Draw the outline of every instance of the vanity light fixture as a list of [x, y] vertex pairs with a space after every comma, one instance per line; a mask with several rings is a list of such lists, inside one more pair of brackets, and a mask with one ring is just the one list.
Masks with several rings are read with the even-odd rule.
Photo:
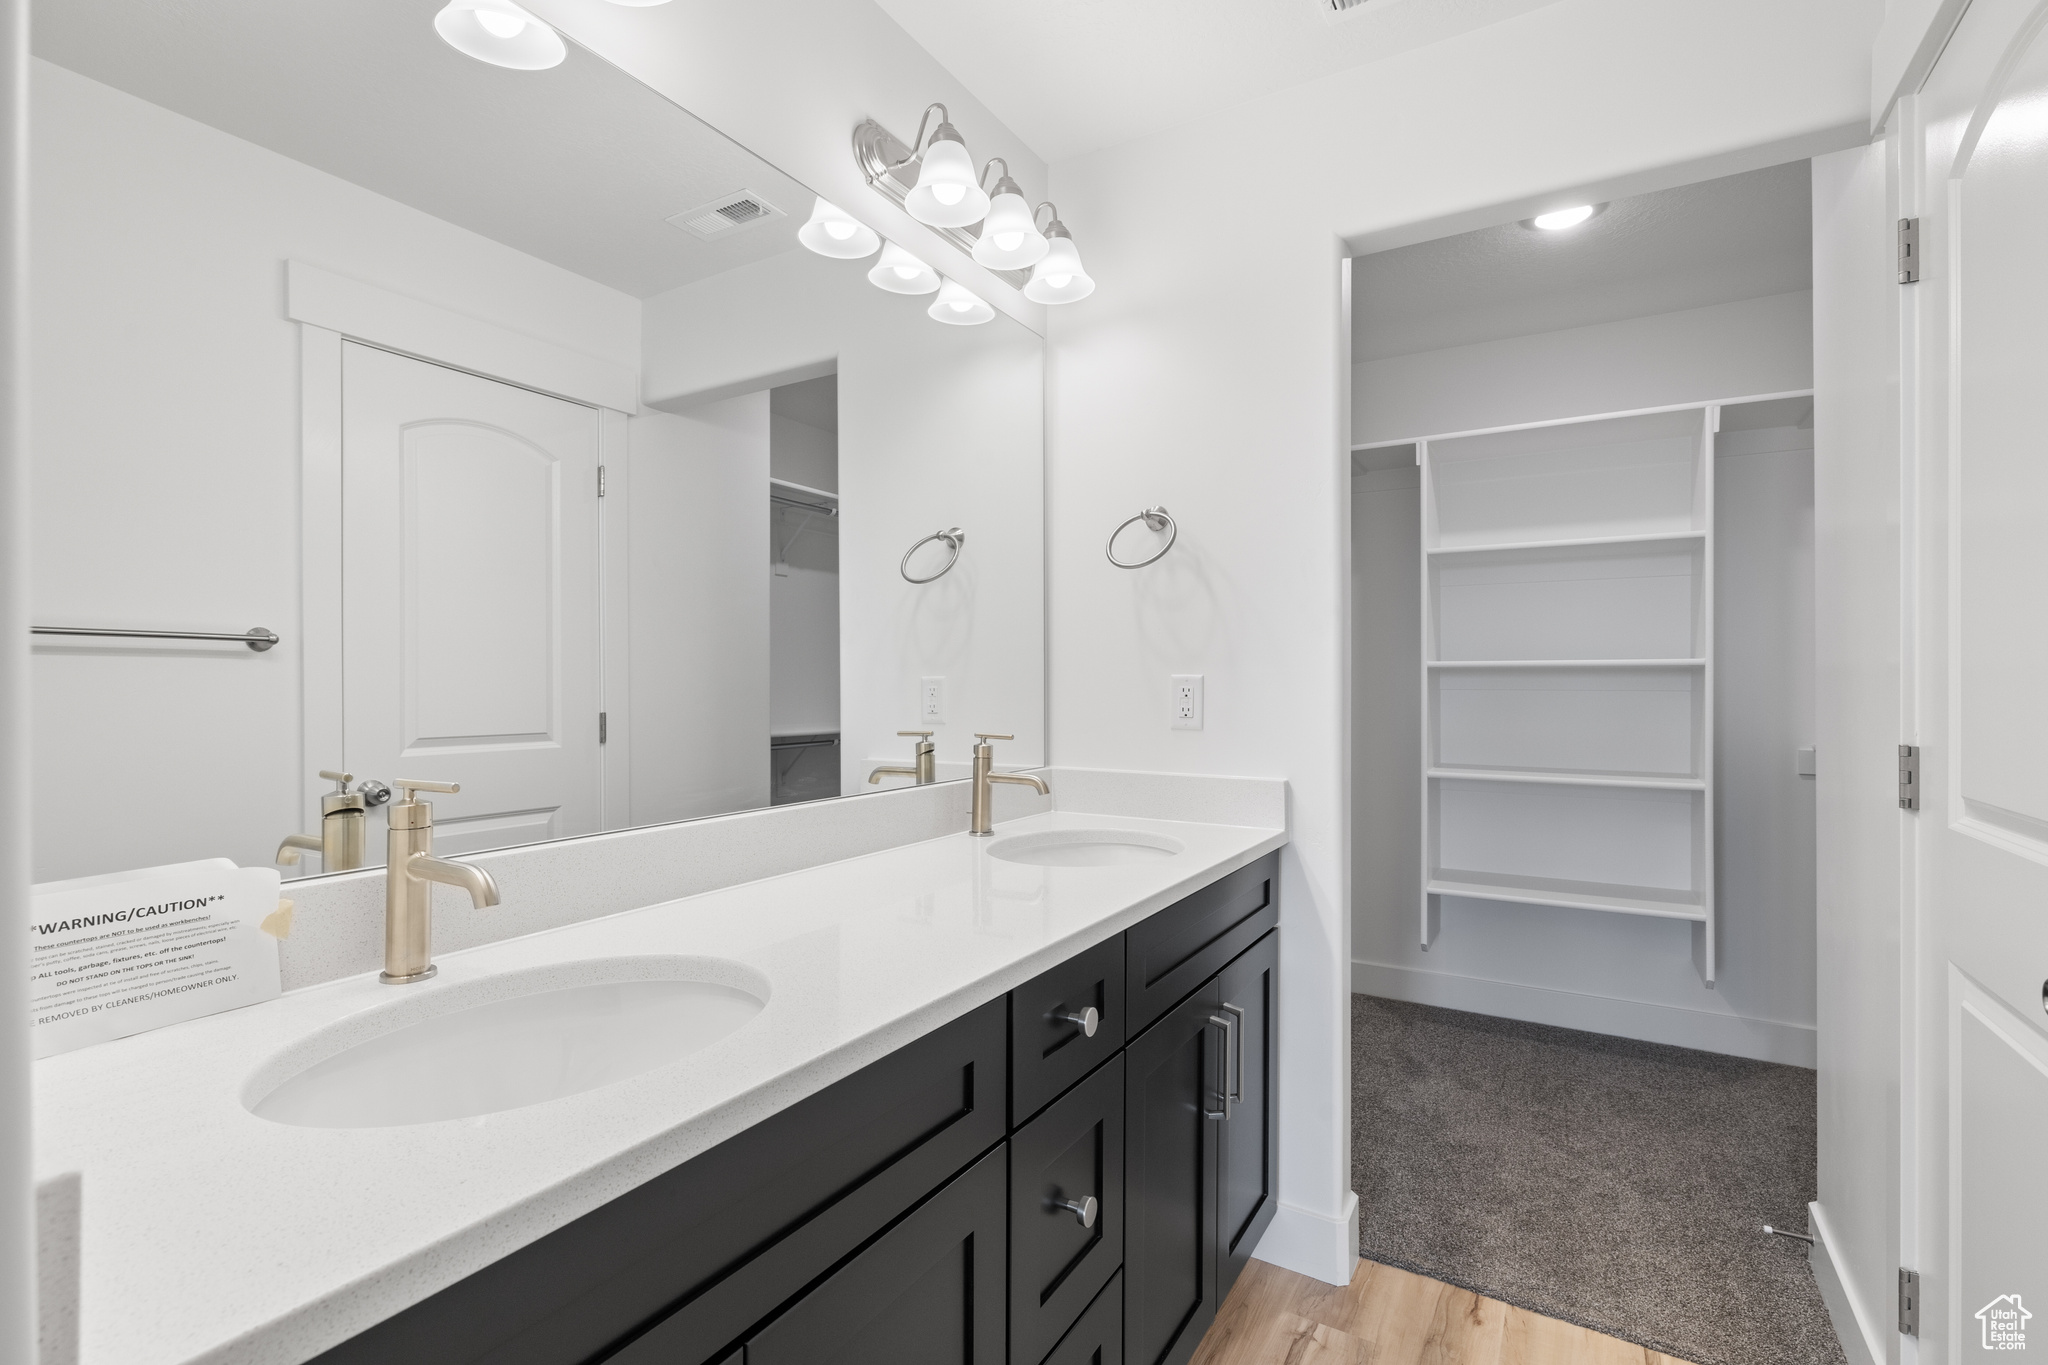
[[440, 37], [459, 52], [486, 63], [517, 70], [543, 70], [559, 65], [566, 57], [566, 46], [556, 31], [509, 0], [452, 0], [434, 16], [434, 26]]
[[1044, 304], [1061, 304], [1074, 302], [1088, 297], [1095, 290], [1095, 282], [1085, 272], [1071, 235], [1058, 218], [1056, 208], [1049, 201], [1037, 207], [1053, 211], [1045, 231], [1049, 245], [1046, 254], [1035, 266], [1023, 292], [1028, 299]]
[[884, 244], [880, 260], [868, 273], [869, 281], [884, 290], [901, 294], [918, 295], [930, 293], [941, 288], [940, 276], [931, 267], [893, 242]]
[[811, 217], [798, 231], [799, 241], [814, 253], [837, 259], [861, 259], [873, 254], [883, 245], [878, 234], [823, 198], [817, 197]]
[[1538, 230], [1551, 232], [1567, 230], [1579, 226], [1604, 211], [1606, 204], [1596, 205], [1580, 205], [1547, 212], [1524, 221], [1523, 225]]
[[[989, 211], [990, 197], [981, 187], [963, 139], [950, 122], [945, 105], [936, 103], [928, 106], [912, 145], [913, 155], [921, 144], [923, 148], [918, 179], [905, 201], [906, 210], [923, 224], [939, 227], [964, 227], [981, 221]], [[932, 110], [937, 110], [941, 118], [928, 143], [923, 136]]]
[[1048, 249], [1048, 240], [1039, 230], [1021, 188], [1011, 176], [1004, 158], [992, 158], [988, 166], [1003, 165], [1003, 174], [996, 184], [989, 209], [971, 254], [977, 262], [992, 269], [1028, 269], [1044, 257]]
[[939, 322], [955, 325], [975, 325], [989, 322], [996, 315], [992, 306], [955, 281], [948, 279], [943, 281], [937, 297], [928, 310], [928, 316]]

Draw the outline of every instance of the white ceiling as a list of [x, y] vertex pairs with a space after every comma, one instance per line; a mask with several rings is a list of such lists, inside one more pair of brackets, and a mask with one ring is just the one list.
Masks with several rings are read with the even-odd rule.
[[[790, 249], [812, 203], [809, 191], [631, 78], [572, 45], [567, 62], [546, 72], [518, 72], [478, 63], [443, 44], [430, 25], [439, 0], [44, 0], [34, 6], [33, 50], [45, 59], [641, 298]], [[700, 241], [663, 220], [745, 188], [760, 194], [789, 216], [743, 226], [721, 241]]]
[[1359, 362], [1811, 288], [1810, 169], [1801, 161], [1617, 201], [1575, 230], [1542, 232], [1511, 223], [1356, 258], [1353, 263], [1353, 360]]
[[[877, 0], [878, 4], [1045, 160], [1055, 161], [1165, 129], [1218, 109], [1445, 39], [1544, 6], [1554, 0], [1370, 0], [1340, 15], [1329, 12], [1324, 0], [1033, 0]], [[961, 128], [971, 148], [975, 131]]]

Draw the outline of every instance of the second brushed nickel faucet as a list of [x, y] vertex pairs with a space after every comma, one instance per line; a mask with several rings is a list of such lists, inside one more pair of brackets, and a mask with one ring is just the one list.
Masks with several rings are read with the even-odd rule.
[[433, 815], [431, 803], [417, 799], [417, 792], [458, 793], [460, 784], [397, 780], [402, 799], [391, 804], [387, 840], [385, 966], [379, 978], [387, 984], [407, 984], [433, 977], [431, 932], [432, 884], [437, 882], [467, 890], [476, 908], [499, 905], [501, 896], [490, 873], [472, 864], [432, 857]]
[[1014, 739], [1010, 734], [986, 734], [977, 732], [975, 736], [978, 742], [973, 748], [972, 788], [969, 835], [986, 837], [993, 833], [991, 787], [995, 782], [1033, 787], [1040, 795], [1049, 795], [1049, 787], [1039, 778], [1029, 774], [996, 774], [992, 771], [993, 757], [993, 741]]
[[914, 750], [914, 767], [881, 766], [873, 769], [867, 781], [871, 785], [877, 783], [882, 776], [904, 776], [914, 778], [916, 785], [927, 785], [935, 781], [935, 757], [931, 731], [898, 731], [898, 736], [917, 737], [919, 741]]

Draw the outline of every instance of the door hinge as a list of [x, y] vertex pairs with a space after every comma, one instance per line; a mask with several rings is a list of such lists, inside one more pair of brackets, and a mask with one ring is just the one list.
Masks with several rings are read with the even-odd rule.
[[598, 719], [598, 742], [601, 746], [607, 742], [608, 722], [608, 712], [600, 711]]
[[1917, 282], [1920, 276], [1919, 221], [1916, 217], [1898, 219], [1897, 234], [1897, 259], [1898, 281], [1901, 285]]
[[606, 496], [606, 467], [600, 464], [597, 468], [597, 495], [600, 499]]
[[1898, 806], [1907, 810], [1918, 810], [1920, 806], [1920, 749], [1917, 745], [1898, 745]]
[[1918, 1337], [1920, 1318], [1920, 1277], [1918, 1273], [1901, 1267], [1898, 1278], [1898, 1331], [1909, 1336]]

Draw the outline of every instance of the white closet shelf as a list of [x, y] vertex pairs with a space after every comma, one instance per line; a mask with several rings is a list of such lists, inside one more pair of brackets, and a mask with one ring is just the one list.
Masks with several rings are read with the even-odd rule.
[[1704, 923], [1708, 917], [1699, 894], [1655, 888], [1534, 878], [1518, 880], [1443, 869], [1429, 878], [1424, 889], [1430, 894], [1522, 904], [1578, 908]]
[[1526, 769], [1499, 769], [1448, 767], [1433, 767], [1426, 770], [1426, 777], [1485, 782], [1626, 788], [1632, 789], [1704, 791], [1707, 785], [1704, 779], [1695, 777], [1593, 772], [1574, 772]]
[[1669, 658], [1665, 659], [1568, 659], [1546, 660], [1427, 660], [1424, 667], [1431, 669], [1621, 669], [1703, 667], [1707, 661], [1700, 658]]
[[1482, 543], [1428, 548], [1425, 553], [1431, 556], [1594, 548], [1609, 546], [1647, 545], [1704, 541], [1707, 533], [1701, 529], [1595, 537]]

